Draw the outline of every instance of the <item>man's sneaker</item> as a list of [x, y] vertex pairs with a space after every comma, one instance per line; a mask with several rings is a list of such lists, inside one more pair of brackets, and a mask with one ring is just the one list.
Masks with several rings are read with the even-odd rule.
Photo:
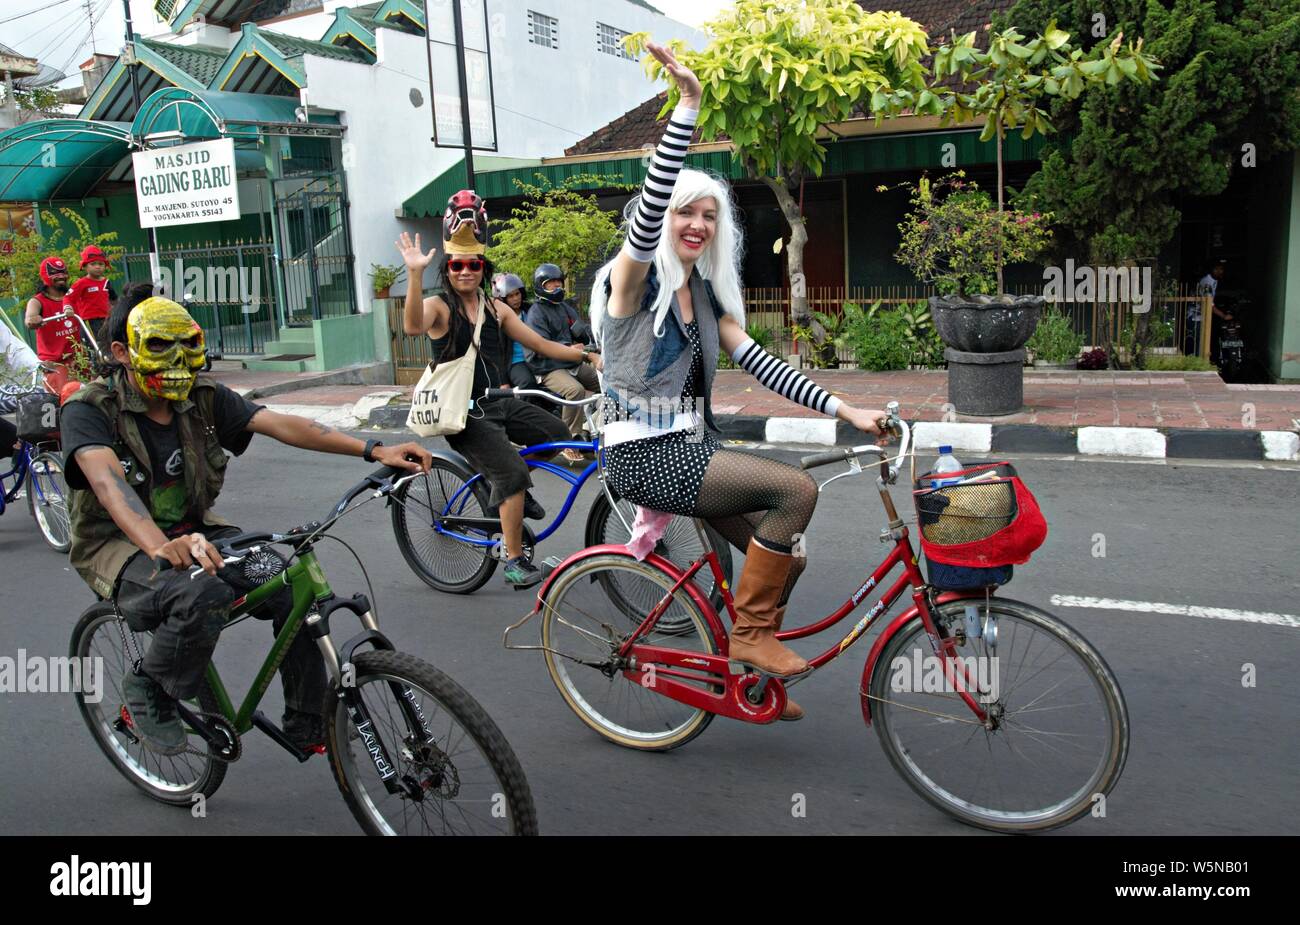
[[539, 568], [523, 557], [507, 560], [504, 572], [506, 582], [519, 591], [536, 585], [543, 581], [549, 575], [551, 568], [546, 566]]
[[317, 746], [323, 745], [326, 737], [324, 719], [320, 714], [300, 711], [286, 706], [282, 720], [282, 730], [295, 746], [304, 751], [308, 751]]
[[123, 680], [123, 693], [134, 730], [151, 750], [167, 755], [181, 754], [186, 748], [187, 737], [176, 709], [176, 701], [158, 684], [146, 676], [129, 672]]

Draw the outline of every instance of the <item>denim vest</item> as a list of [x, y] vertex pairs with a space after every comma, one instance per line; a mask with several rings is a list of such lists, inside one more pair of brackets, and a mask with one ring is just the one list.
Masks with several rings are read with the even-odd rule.
[[[692, 362], [685, 322], [675, 292], [659, 337], [654, 334], [654, 315], [651, 307], [659, 288], [655, 267], [651, 265], [639, 311], [623, 319], [607, 314], [601, 333], [604, 394], [628, 417], [645, 421], [655, 428], [666, 430], [672, 426], [675, 414], [672, 410], [680, 397]], [[688, 283], [700, 336], [703, 359], [703, 415], [705, 426], [715, 432], [719, 431], [712, 416], [710, 398], [719, 352], [719, 321], [724, 313], [713, 294], [712, 286], [694, 269]], [[606, 281], [607, 296], [613, 287]]]

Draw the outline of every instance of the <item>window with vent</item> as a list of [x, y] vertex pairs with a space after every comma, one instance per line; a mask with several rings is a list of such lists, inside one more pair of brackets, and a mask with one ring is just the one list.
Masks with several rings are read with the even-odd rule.
[[528, 13], [529, 33], [529, 41], [534, 44], [558, 50], [559, 46], [558, 27], [558, 19], [529, 9]]
[[627, 51], [625, 47], [621, 44], [621, 40], [631, 34], [603, 23], [597, 22], [597, 51], [603, 53], [628, 60], [637, 60], [636, 56]]
[[169, 24], [176, 14], [181, 0], [155, 0], [154, 9], [156, 14], [160, 20]]

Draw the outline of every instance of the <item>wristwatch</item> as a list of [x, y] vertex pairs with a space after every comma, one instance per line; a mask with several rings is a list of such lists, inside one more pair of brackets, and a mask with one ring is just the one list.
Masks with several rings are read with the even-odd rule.
[[372, 454], [374, 448], [385, 445], [380, 441], [371, 439], [366, 441], [365, 447], [363, 453], [363, 460], [369, 463], [377, 462]]

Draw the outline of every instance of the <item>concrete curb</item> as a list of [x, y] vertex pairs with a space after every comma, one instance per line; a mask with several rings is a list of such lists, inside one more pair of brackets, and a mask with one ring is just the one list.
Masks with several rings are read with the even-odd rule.
[[[1033, 425], [922, 421], [915, 424], [913, 431], [917, 449], [933, 450], [942, 445], [951, 445], [956, 452], [1072, 454], [1115, 457], [1300, 461], [1300, 433], [1284, 431], [1228, 430], [1086, 426], [1074, 428]], [[825, 418], [805, 418], [716, 415], [724, 438], [756, 442], [849, 446], [865, 442], [863, 435], [844, 423]], [[351, 406], [267, 405], [275, 410], [308, 416], [337, 427], [404, 430], [409, 405], [385, 403], [395, 395], [391, 390], [370, 395]]]

